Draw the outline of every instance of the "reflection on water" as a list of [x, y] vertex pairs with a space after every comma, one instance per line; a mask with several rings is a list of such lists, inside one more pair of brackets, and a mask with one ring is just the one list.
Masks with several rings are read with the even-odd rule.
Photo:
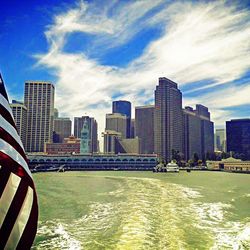
[[111, 180], [116, 181], [116, 189], [105, 193], [100, 192], [100, 196], [106, 196], [99, 202], [93, 202], [88, 205], [88, 212], [80, 218], [72, 220], [61, 220], [57, 219], [48, 221], [41, 221], [39, 227], [37, 240], [33, 249], [250, 249], [250, 225], [249, 221], [230, 221], [228, 216], [232, 205], [220, 202], [216, 203], [205, 203], [200, 201], [201, 193], [196, 190], [172, 183], [168, 183], [158, 179], [146, 178], [124, 177], [103, 177], [108, 182]]

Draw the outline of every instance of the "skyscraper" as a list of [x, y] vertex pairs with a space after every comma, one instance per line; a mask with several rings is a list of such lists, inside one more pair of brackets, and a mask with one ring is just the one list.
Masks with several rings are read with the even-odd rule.
[[214, 147], [213, 138], [214, 131], [213, 130], [213, 123], [210, 119], [210, 113], [208, 112], [208, 108], [202, 105], [198, 104], [195, 111], [192, 107], [186, 107], [183, 109], [184, 141], [184, 154], [186, 160], [192, 159], [195, 153], [197, 154], [200, 159], [205, 159], [207, 153], [211, 153], [214, 151], [213, 148]]
[[250, 119], [234, 119], [230, 121], [226, 121], [226, 128], [227, 148], [227, 152], [231, 151], [238, 154], [241, 158], [250, 160]]
[[201, 146], [202, 146], [201, 150], [202, 154], [202, 158], [204, 159], [206, 158], [206, 154], [209, 153], [214, 152], [214, 126], [213, 122], [210, 121], [210, 113], [208, 110], [208, 108], [200, 104], [197, 104], [196, 107], [196, 114], [200, 117], [201, 121], [201, 141], [202, 139]]
[[89, 130], [90, 147], [90, 151], [91, 153], [96, 152], [98, 152], [98, 126], [96, 120], [92, 117], [87, 116], [83, 116], [81, 117], [74, 117], [74, 136], [77, 138], [81, 138], [81, 131], [83, 127], [84, 121], [86, 120]]
[[18, 133], [19, 133], [20, 137], [24, 147], [25, 147], [26, 143], [26, 138], [27, 120], [27, 109], [22, 102], [19, 102], [14, 100], [13, 99], [12, 104], [10, 104], [15, 121]]
[[221, 151], [225, 152], [226, 150], [226, 133], [225, 129], [216, 129], [215, 134], [215, 139], [214, 144], [215, 142], [215, 150], [220, 151]]
[[140, 141], [140, 153], [145, 154], [150, 154], [154, 152], [154, 112], [155, 108], [154, 105], [149, 105], [147, 106], [143, 106], [135, 107], [135, 135], [139, 137]]
[[123, 114], [119, 113], [115, 113], [111, 114], [106, 114], [106, 126], [105, 130], [109, 130], [114, 131], [121, 133], [122, 138], [127, 138], [127, 116]]
[[159, 78], [159, 84], [156, 88], [155, 93], [155, 106], [154, 129], [154, 152], [156, 153], [166, 161], [170, 161], [172, 156], [172, 149], [183, 153], [183, 128], [182, 105], [182, 93], [178, 88], [176, 83], [164, 77]]
[[64, 138], [68, 138], [71, 134], [71, 127], [72, 123], [70, 119], [71, 118], [58, 118], [54, 119], [54, 130], [55, 132], [58, 136], [59, 141], [57, 142], [62, 143], [64, 139]]
[[27, 108], [27, 128], [26, 151], [29, 152], [44, 152], [44, 143], [52, 141], [53, 124], [54, 106], [54, 86], [50, 82], [36, 81], [26, 81], [25, 84], [24, 99], [24, 103]]
[[118, 100], [120, 101], [113, 101], [112, 108], [112, 113], [119, 113], [125, 115], [126, 115], [127, 119], [127, 127], [126, 138], [130, 138], [131, 128], [131, 103], [128, 101], [122, 100]]

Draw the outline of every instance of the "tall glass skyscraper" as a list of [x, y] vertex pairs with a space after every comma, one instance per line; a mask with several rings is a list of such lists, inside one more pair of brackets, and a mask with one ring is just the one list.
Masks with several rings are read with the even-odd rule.
[[112, 113], [119, 113], [127, 116], [127, 133], [126, 137], [129, 138], [130, 138], [131, 122], [131, 103], [128, 101], [122, 100], [118, 100], [120, 101], [113, 101], [112, 108]]
[[226, 122], [226, 128], [227, 148], [227, 152], [233, 151], [233, 152], [238, 154], [242, 154], [242, 158], [249, 159], [250, 159], [250, 119], [234, 119]]
[[166, 161], [170, 161], [172, 157], [172, 150], [179, 151], [181, 154], [183, 151], [183, 128], [182, 105], [182, 93], [178, 88], [176, 83], [164, 77], [159, 78], [159, 84], [156, 88], [155, 93], [155, 105], [154, 128], [154, 152], [156, 153]]

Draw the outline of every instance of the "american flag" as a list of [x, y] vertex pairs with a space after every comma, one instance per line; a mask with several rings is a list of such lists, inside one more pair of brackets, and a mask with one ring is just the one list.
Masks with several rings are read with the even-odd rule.
[[36, 234], [37, 227], [38, 213], [37, 197], [36, 194], [34, 184], [30, 170], [29, 171], [27, 160], [20, 137], [17, 132], [14, 120], [8, 99], [3, 80], [0, 73], [0, 249], [30, 249]]

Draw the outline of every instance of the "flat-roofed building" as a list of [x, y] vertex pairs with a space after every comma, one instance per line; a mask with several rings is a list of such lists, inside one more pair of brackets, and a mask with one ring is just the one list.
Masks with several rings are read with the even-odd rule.
[[50, 154], [72, 154], [74, 153], [79, 154], [80, 152], [80, 139], [73, 136], [71, 136], [69, 137], [64, 139], [62, 143], [46, 143], [45, 146], [45, 153]]
[[24, 147], [25, 147], [26, 143], [26, 139], [27, 121], [27, 108], [24, 104], [23, 102], [18, 102], [20, 101], [13, 100], [11, 104], [10, 104], [16, 125], [16, 126], [18, 133], [19, 134]]
[[106, 114], [106, 125], [105, 130], [109, 130], [119, 132], [117, 133], [121, 133], [122, 138], [127, 138], [127, 116], [123, 114], [119, 113], [113, 113], [111, 114]]
[[145, 154], [152, 154], [154, 151], [154, 114], [155, 106], [153, 105], [149, 105], [145, 106], [141, 106], [135, 107], [135, 134], [140, 140], [140, 153]]
[[72, 120], [71, 122], [70, 118], [57, 118], [55, 119], [54, 120], [54, 130], [55, 132], [58, 136], [58, 142], [63, 142], [64, 138], [68, 138], [71, 134]]
[[45, 142], [52, 142], [53, 129], [54, 115], [54, 86], [51, 82], [39, 81], [25, 81], [24, 99], [24, 103], [27, 108], [27, 131], [26, 144], [25, 144], [27, 152], [43, 152], [44, 148]]
[[192, 159], [195, 153], [201, 159], [205, 159], [207, 153], [211, 153], [214, 152], [214, 142], [213, 138], [214, 132], [214, 126], [212, 121], [210, 121], [210, 113], [208, 112], [208, 108], [202, 105], [198, 104], [195, 110], [191, 107], [186, 107], [183, 109], [184, 141], [184, 155], [186, 160]]
[[231, 152], [231, 151], [239, 155], [242, 159], [246, 159], [250, 160], [250, 119], [233, 119], [230, 121], [226, 121], [226, 127], [227, 147], [227, 152]]

